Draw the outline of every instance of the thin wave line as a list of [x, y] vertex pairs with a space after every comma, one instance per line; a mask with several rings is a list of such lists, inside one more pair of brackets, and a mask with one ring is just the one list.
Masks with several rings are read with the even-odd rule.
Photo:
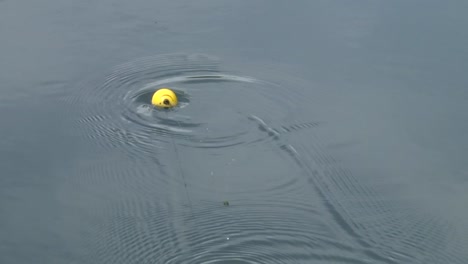
[[[184, 172], [181, 165], [181, 161], [177, 146], [176, 145], [175, 141], [172, 135], [170, 135], [171, 140], [173, 145], [176, 158], [176, 161], [180, 177], [182, 178], [186, 195], [192, 215], [193, 215], [193, 210], [192, 201], [191, 201], [187, 186], [187, 184]], [[166, 111], [166, 115], [168, 116], [168, 114]], [[179, 124], [180, 129], [182, 129], [180, 126]]]

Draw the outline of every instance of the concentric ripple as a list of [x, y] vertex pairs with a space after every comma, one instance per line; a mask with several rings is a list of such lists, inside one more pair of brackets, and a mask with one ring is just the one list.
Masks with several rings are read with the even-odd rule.
[[[138, 90], [129, 92], [123, 99], [127, 108], [123, 115], [128, 121], [142, 126], [141, 130], [147, 133], [157, 133], [162, 137], [174, 137], [180, 144], [198, 148], [218, 148], [251, 143], [259, 140], [252, 132], [252, 127], [248, 119], [248, 113], [252, 110], [251, 103], [257, 103], [264, 106], [264, 102], [258, 100], [265, 100], [265, 95], [272, 91], [272, 85], [252, 78], [221, 74], [211, 75], [190, 75], [163, 79], [149, 84]], [[170, 87], [174, 89], [180, 100], [180, 106], [173, 112], [157, 110], [148, 104], [154, 91], [161, 87]], [[278, 114], [282, 112], [279, 106], [276, 110]], [[266, 105], [278, 105], [272, 102]]]
[[[104, 157], [69, 170], [75, 174], [68, 190], [79, 198], [85, 190], [87, 199], [95, 199], [88, 224], [93, 227], [88, 241], [97, 263], [343, 263], [466, 263], [463, 253], [464, 244], [460, 243], [450, 222], [426, 212], [420, 212], [398, 197], [381, 194], [370, 185], [363, 182], [326, 151], [322, 139], [313, 131], [322, 128], [323, 121], [314, 119], [310, 113], [300, 115], [311, 117], [300, 121], [295, 116], [308, 101], [300, 91], [309, 85], [284, 73], [260, 67], [234, 71], [226, 69], [218, 59], [205, 55], [174, 54], [140, 59], [116, 67], [107, 77], [77, 90], [67, 103], [73, 110], [80, 109], [73, 131], [105, 153]], [[181, 104], [173, 110], [156, 110], [149, 104], [153, 92], [160, 87], [171, 87], [178, 95]], [[299, 131], [305, 132], [306, 140], [293, 137]]]
[[[257, 142], [267, 139], [268, 135], [259, 133], [248, 117], [253, 114], [267, 118], [278, 120], [286, 118], [293, 104], [291, 96], [275, 84], [249, 77], [221, 72], [218, 59], [203, 55], [189, 55], [176, 54], [140, 59], [119, 66], [97, 87], [82, 88], [70, 104], [85, 103], [83, 117], [78, 121], [80, 129], [84, 127], [89, 138], [100, 137], [100, 144], [107, 148], [121, 146], [132, 151], [132, 157], [144, 156], [158, 146], [158, 142], [168, 142], [175, 139], [177, 144], [198, 148], [220, 148]], [[169, 87], [175, 91], [181, 104], [176, 108], [168, 111], [162, 111], [152, 107], [150, 103], [152, 94], [161, 87]], [[76, 100], [86, 100], [86, 102], [77, 102]]]

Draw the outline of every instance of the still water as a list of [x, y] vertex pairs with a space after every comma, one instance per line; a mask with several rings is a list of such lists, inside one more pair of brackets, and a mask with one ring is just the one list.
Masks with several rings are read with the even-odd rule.
[[[468, 263], [468, 158], [468, 81], [465, 73], [468, 68], [468, 4], [463, 1], [270, 1], [120, 1], [24, 1], [0, 0], [0, 263], [445, 263]], [[179, 97], [179, 107], [169, 110], [156, 110], [150, 104], [152, 93], [160, 87], [172, 87]]]

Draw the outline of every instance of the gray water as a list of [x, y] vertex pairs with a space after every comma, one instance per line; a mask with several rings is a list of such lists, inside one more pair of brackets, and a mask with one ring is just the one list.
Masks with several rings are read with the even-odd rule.
[[[468, 68], [468, 1], [305, 1], [145, 1], [64, 1], [60, 0], [30, 1], [0, 0], [0, 263], [468, 263], [468, 161], [468, 81], [465, 73]], [[167, 86], [175, 90], [181, 103], [176, 109], [162, 112], [149, 106], [153, 91]]]

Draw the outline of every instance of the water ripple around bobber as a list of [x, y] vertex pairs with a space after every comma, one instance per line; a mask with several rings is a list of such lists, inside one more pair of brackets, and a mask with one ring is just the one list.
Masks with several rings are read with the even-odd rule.
[[[300, 93], [310, 84], [280, 71], [250, 66], [243, 69], [227, 70], [217, 58], [205, 55], [172, 54], [139, 59], [117, 66], [107, 77], [80, 87], [68, 100], [69, 107], [80, 112], [72, 129], [84, 143], [96, 145], [107, 157], [81, 166], [70, 189], [80, 185], [90, 197], [100, 197], [92, 214], [100, 224], [94, 226], [91, 242], [96, 244], [96, 253], [104, 263], [311, 263], [423, 263], [467, 263], [461, 258], [464, 244], [458, 244], [457, 235], [450, 223], [429, 213], [420, 212], [395, 196], [380, 193], [340, 164], [339, 160], [329, 154], [323, 143], [326, 137], [317, 137], [314, 131], [321, 128], [324, 120], [315, 120], [313, 113], [302, 114], [300, 120], [295, 114], [311, 100]], [[151, 94], [160, 87], [171, 87], [179, 97], [180, 105], [174, 109], [160, 111], [150, 105]], [[306, 131], [306, 136], [297, 141], [293, 136]]]

